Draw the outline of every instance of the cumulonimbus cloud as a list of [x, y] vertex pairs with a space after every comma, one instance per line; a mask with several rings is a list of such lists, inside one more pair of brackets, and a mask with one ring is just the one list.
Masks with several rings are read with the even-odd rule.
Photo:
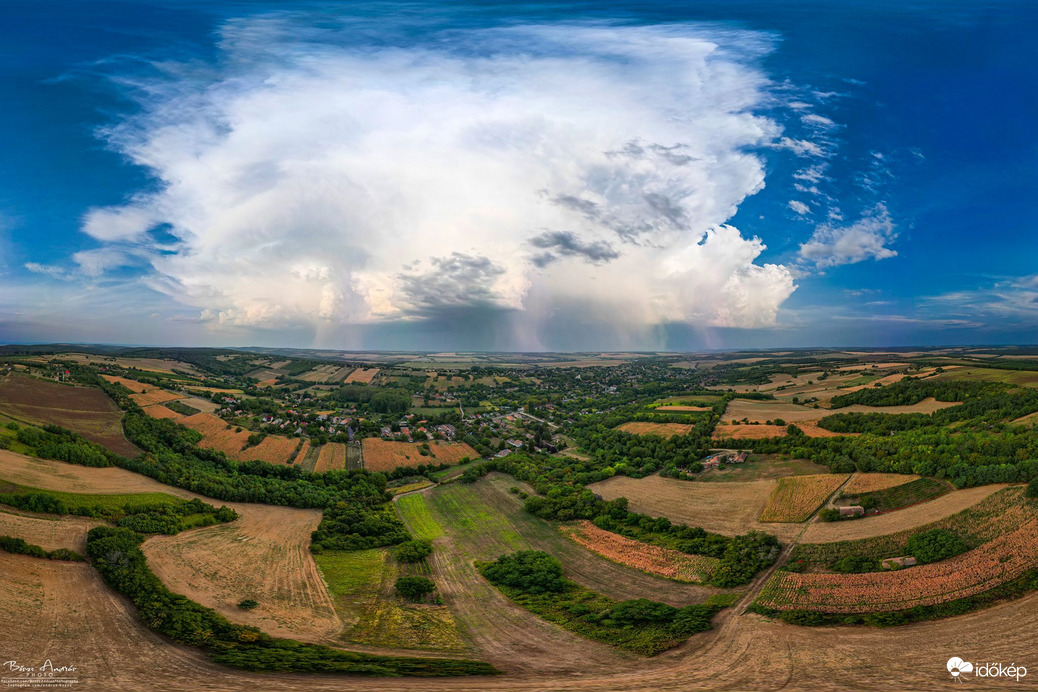
[[[162, 64], [162, 78], [123, 78], [142, 109], [103, 133], [112, 146], [158, 179], [158, 192], [137, 194], [127, 206], [92, 210], [82, 229], [107, 247], [149, 251], [148, 284], [216, 321], [263, 328], [323, 322], [349, 324], [407, 319], [467, 305], [541, 317], [526, 301], [531, 294], [594, 304], [633, 323], [687, 322], [738, 327], [767, 326], [796, 286], [785, 265], [756, 263], [765, 245], [726, 224], [744, 199], [764, 188], [764, 165], [756, 151], [786, 147], [803, 156], [818, 154], [816, 144], [783, 138], [778, 124], [760, 114], [772, 98], [767, 77], [755, 66], [771, 47], [767, 37], [748, 31], [713, 32], [690, 26], [525, 26], [457, 32], [406, 47], [368, 45], [343, 31], [309, 31], [292, 19], [252, 19], [224, 26], [220, 59], [211, 65]], [[161, 224], [162, 243], [149, 229]]]

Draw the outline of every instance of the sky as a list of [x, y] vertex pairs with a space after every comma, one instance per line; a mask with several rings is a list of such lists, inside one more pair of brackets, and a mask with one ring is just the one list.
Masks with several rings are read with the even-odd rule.
[[415, 350], [645, 350], [1034, 343], [1038, 334], [1038, 240], [1035, 236], [1038, 102], [1038, 4], [1030, 2], [749, 0], [678, 2], [203, 2], [195, 0], [3, 0], [0, 46], [0, 341]]

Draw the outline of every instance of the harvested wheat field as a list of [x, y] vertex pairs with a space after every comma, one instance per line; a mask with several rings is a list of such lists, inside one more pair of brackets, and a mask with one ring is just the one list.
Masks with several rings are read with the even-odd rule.
[[411, 466], [448, 463], [456, 464], [463, 458], [477, 459], [480, 455], [466, 443], [450, 443], [439, 441], [428, 442], [430, 451], [428, 456], [420, 454], [420, 443], [388, 441], [377, 438], [364, 438], [363, 449], [364, 469], [372, 471], [384, 471], [403, 466]]
[[243, 428], [239, 431], [219, 417], [206, 413], [199, 413], [182, 419], [180, 423], [201, 433], [204, 439], [198, 445], [224, 452], [228, 458], [240, 461], [259, 460], [274, 464], [285, 464], [295, 457], [300, 443], [297, 439], [268, 434], [258, 445], [246, 448], [251, 432]]
[[817, 421], [802, 421], [795, 424], [804, 434], [810, 437], [834, 437], [857, 436], [862, 433], [846, 433], [834, 432], [821, 427], [818, 425]]
[[304, 438], [294, 458], [290, 463], [293, 465], [297, 465], [302, 463], [311, 449], [311, 444], [310, 439]]
[[854, 495], [883, 490], [902, 485], [920, 478], [920, 476], [912, 474], [880, 473], [857, 473], [843, 489], [843, 494]]
[[83, 467], [59, 461], [39, 459], [0, 449], [0, 477], [10, 482], [42, 489], [78, 493], [106, 493], [110, 494], [144, 492], [162, 492], [179, 497], [190, 499], [198, 496], [181, 489], [165, 485], [145, 476], [115, 467]]
[[[0, 649], [6, 659], [42, 663], [41, 651], [57, 665], [75, 665], [80, 689], [105, 691], [147, 689], [193, 692], [201, 688], [226, 692], [288, 691], [293, 692], [338, 692], [353, 690], [388, 692], [448, 691], [477, 692], [501, 690], [587, 692], [634, 692], [767, 689], [819, 692], [889, 688], [893, 677], [901, 690], [934, 690], [947, 688], [947, 653], [967, 650], [974, 660], [1030, 663], [1019, 657], [1033, 650], [1033, 632], [1038, 629], [1038, 594], [951, 619], [891, 628], [803, 628], [749, 614], [739, 617], [727, 609], [713, 621], [716, 629], [693, 637], [688, 643], [652, 659], [613, 662], [613, 667], [571, 655], [559, 645], [547, 650], [556, 667], [552, 672], [519, 672], [496, 678], [412, 679], [248, 673], [211, 664], [196, 650], [175, 645], [145, 629], [126, 600], [113, 595], [89, 565], [54, 562], [0, 553], [0, 586], [6, 598], [0, 600]], [[993, 678], [984, 682], [984, 689], [1020, 690], [1029, 686], [1012, 679]], [[504, 601], [499, 607], [504, 616], [517, 620], [522, 610]], [[609, 646], [586, 646], [596, 658], [604, 658]], [[545, 634], [552, 642], [560, 630], [544, 623]]]
[[149, 406], [143, 407], [143, 411], [148, 415], [154, 418], [161, 419], [180, 419], [184, 417], [182, 415], [160, 404], [157, 404]]
[[665, 437], [670, 437], [674, 435], [687, 435], [693, 427], [689, 424], [669, 423], [637, 422], [629, 422], [618, 426], [618, 430], [634, 434], [643, 435], [655, 435]]
[[800, 523], [808, 520], [814, 513], [850, 476], [846, 474], [819, 474], [780, 478], [760, 518], [760, 522], [781, 522]]
[[[216, 610], [234, 622], [256, 626], [273, 635], [312, 641], [333, 640], [341, 625], [309, 550], [310, 536], [321, 520], [321, 511], [250, 504], [229, 504], [241, 517], [233, 523], [196, 529], [173, 536], [158, 536], [148, 539], [142, 546], [150, 567], [171, 590]], [[252, 610], [240, 610], [236, 603], [247, 598], [255, 599], [260, 605]]]
[[787, 435], [787, 430], [786, 426], [767, 425], [725, 424], [718, 424], [713, 433], [713, 439], [760, 439], [772, 437], [781, 437]]
[[972, 506], [1008, 486], [1004, 484], [995, 484], [953, 491], [928, 502], [904, 508], [897, 511], [848, 521], [834, 522], [817, 522], [810, 525], [801, 539], [801, 543], [825, 543], [866, 538], [890, 534], [924, 525], [945, 518]]
[[653, 410], [657, 412], [707, 412], [712, 410], [710, 407], [705, 407], [682, 405], [666, 405], [657, 407]]
[[788, 539], [800, 530], [799, 526], [760, 523], [757, 518], [763, 511], [777, 483], [773, 480], [715, 483], [690, 482], [653, 475], [640, 479], [618, 476], [587, 486], [608, 501], [621, 496], [629, 499], [630, 510], [656, 517], [665, 516], [674, 522], [701, 527], [708, 531], [730, 536], [745, 533], [750, 530], [761, 530]]
[[155, 404], [160, 404], [169, 401], [183, 398], [187, 395], [173, 393], [158, 387], [122, 377], [109, 375], [101, 376], [110, 382], [124, 386], [132, 392], [131, 397], [139, 406], [144, 407]]
[[38, 545], [49, 551], [61, 548], [73, 550], [81, 554], [85, 554], [86, 534], [90, 529], [101, 524], [98, 520], [81, 517], [57, 517], [25, 513], [0, 507], [0, 536], [8, 536], [22, 539], [30, 543]]
[[78, 433], [118, 454], [129, 457], [136, 457], [141, 451], [124, 438], [122, 427], [122, 412], [106, 394], [97, 388], [75, 386], [13, 374], [0, 377], [0, 412], [16, 419], [35, 424], [56, 424]]
[[716, 558], [688, 554], [644, 543], [601, 529], [591, 522], [584, 520], [572, 525], [559, 526], [561, 533], [593, 552], [612, 561], [659, 576], [690, 583], [706, 583], [719, 562]]
[[347, 448], [345, 444], [341, 443], [327, 443], [320, 448], [319, 454], [314, 469], [315, 473], [338, 469], [341, 470], [346, 468], [347, 452]]
[[348, 375], [343, 383], [349, 384], [358, 383], [365, 384], [370, 383], [379, 372], [379, 368], [359, 368]]

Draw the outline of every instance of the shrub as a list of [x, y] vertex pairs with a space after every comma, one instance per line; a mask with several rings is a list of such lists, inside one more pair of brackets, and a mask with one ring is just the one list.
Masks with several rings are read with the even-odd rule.
[[395, 586], [396, 590], [405, 597], [412, 600], [421, 600], [421, 598], [435, 590], [435, 583], [424, 577], [410, 577], [402, 577], [397, 580]]
[[416, 563], [422, 561], [432, 553], [432, 545], [429, 541], [423, 540], [413, 540], [400, 544], [396, 549], [396, 556], [399, 561], [406, 563]]
[[826, 522], [841, 521], [841, 515], [839, 509], [833, 508], [825, 508], [820, 511], [818, 516], [820, 521]]
[[847, 556], [836, 561], [832, 567], [837, 571], [847, 573], [862, 573], [876, 571], [879, 566], [876, 560], [865, 557]]
[[1025, 492], [1026, 497], [1031, 498], [1038, 498], [1038, 478], [1035, 478], [1029, 483]]
[[239, 609], [250, 610], [256, 608], [259, 604], [256, 600], [252, 599], [243, 599], [237, 604]]
[[935, 529], [909, 537], [905, 549], [922, 564], [944, 560], [964, 552], [969, 549], [964, 540], [956, 534], [945, 529]]

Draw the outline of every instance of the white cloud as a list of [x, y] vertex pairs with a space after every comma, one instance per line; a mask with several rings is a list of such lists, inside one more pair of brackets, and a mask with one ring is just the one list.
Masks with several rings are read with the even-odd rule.
[[878, 260], [896, 256], [897, 252], [886, 246], [896, 238], [895, 226], [885, 206], [879, 205], [869, 213], [850, 226], [835, 227], [830, 224], [818, 226], [809, 240], [800, 246], [800, 256], [815, 263], [819, 267], [828, 267], [856, 263], [870, 259]]
[[828, 154], [821, 144], [807, 140], [783, 137], [775, 144], [775, 148], [788, 150], [800, 157], [824, 157]]
[[806, 125], [823, 129], [828, 129], [833, 128], [837, 125], [834, 121], [827, 117], [812, 113], [801, 116], [801, 122]]
[[64, 279], [69, 278], [69, 273], [64, 269], [58, 266], [52, 265], [46, 265], [35, 262], [24, 263], [24, 267], [31, 272], [48, 276], [57, 279]]
[[[743, 200], [764, 187], [764, 165], [753, 150], [777, 145], [811, 157], [823, 155], [817, 143], [783, 138], [776, 122], [754, 113], [769, 104], [769, 80], [752, 64], [771, 48], [765, 38], [752, 32], [707, 33], [692, 27], [529, 26], [468, 33], [409, 48], [362, 46], [277, 19], [238, 21], [224, 28], [219, 66], [163, 65], [165, 80], [132, 83], [142, 111], [104, 133], [114, 147], [162, 181], [160, 192], [140, 195], [128, 206], [91, 210], [82, 230], [109, 246], [77, 258], [85, 271], [102, 271], [132, 254], [151, 257], [147, 285], [195, 308], [212, 323], [276, 328], [304, 324], [352, 324], [411, 319], [461, 307], [518, 311], [534, 323], [553, 309], [530, 295], [593, 303], [617, 319], [648, 325], [670, 320], [739, 327], [771, 325], [780, 305], [795, 289], [789, 267], [755, 263], [765, 245], [726, 224]], [[157, 254], [147, 229], [163, 223], [178, 242]]]
[[799, 215], [803, 216], [810, 214], [810, 207], [806, 204], [797, 200], [790, 200], [788, 203], [789, 208]]

